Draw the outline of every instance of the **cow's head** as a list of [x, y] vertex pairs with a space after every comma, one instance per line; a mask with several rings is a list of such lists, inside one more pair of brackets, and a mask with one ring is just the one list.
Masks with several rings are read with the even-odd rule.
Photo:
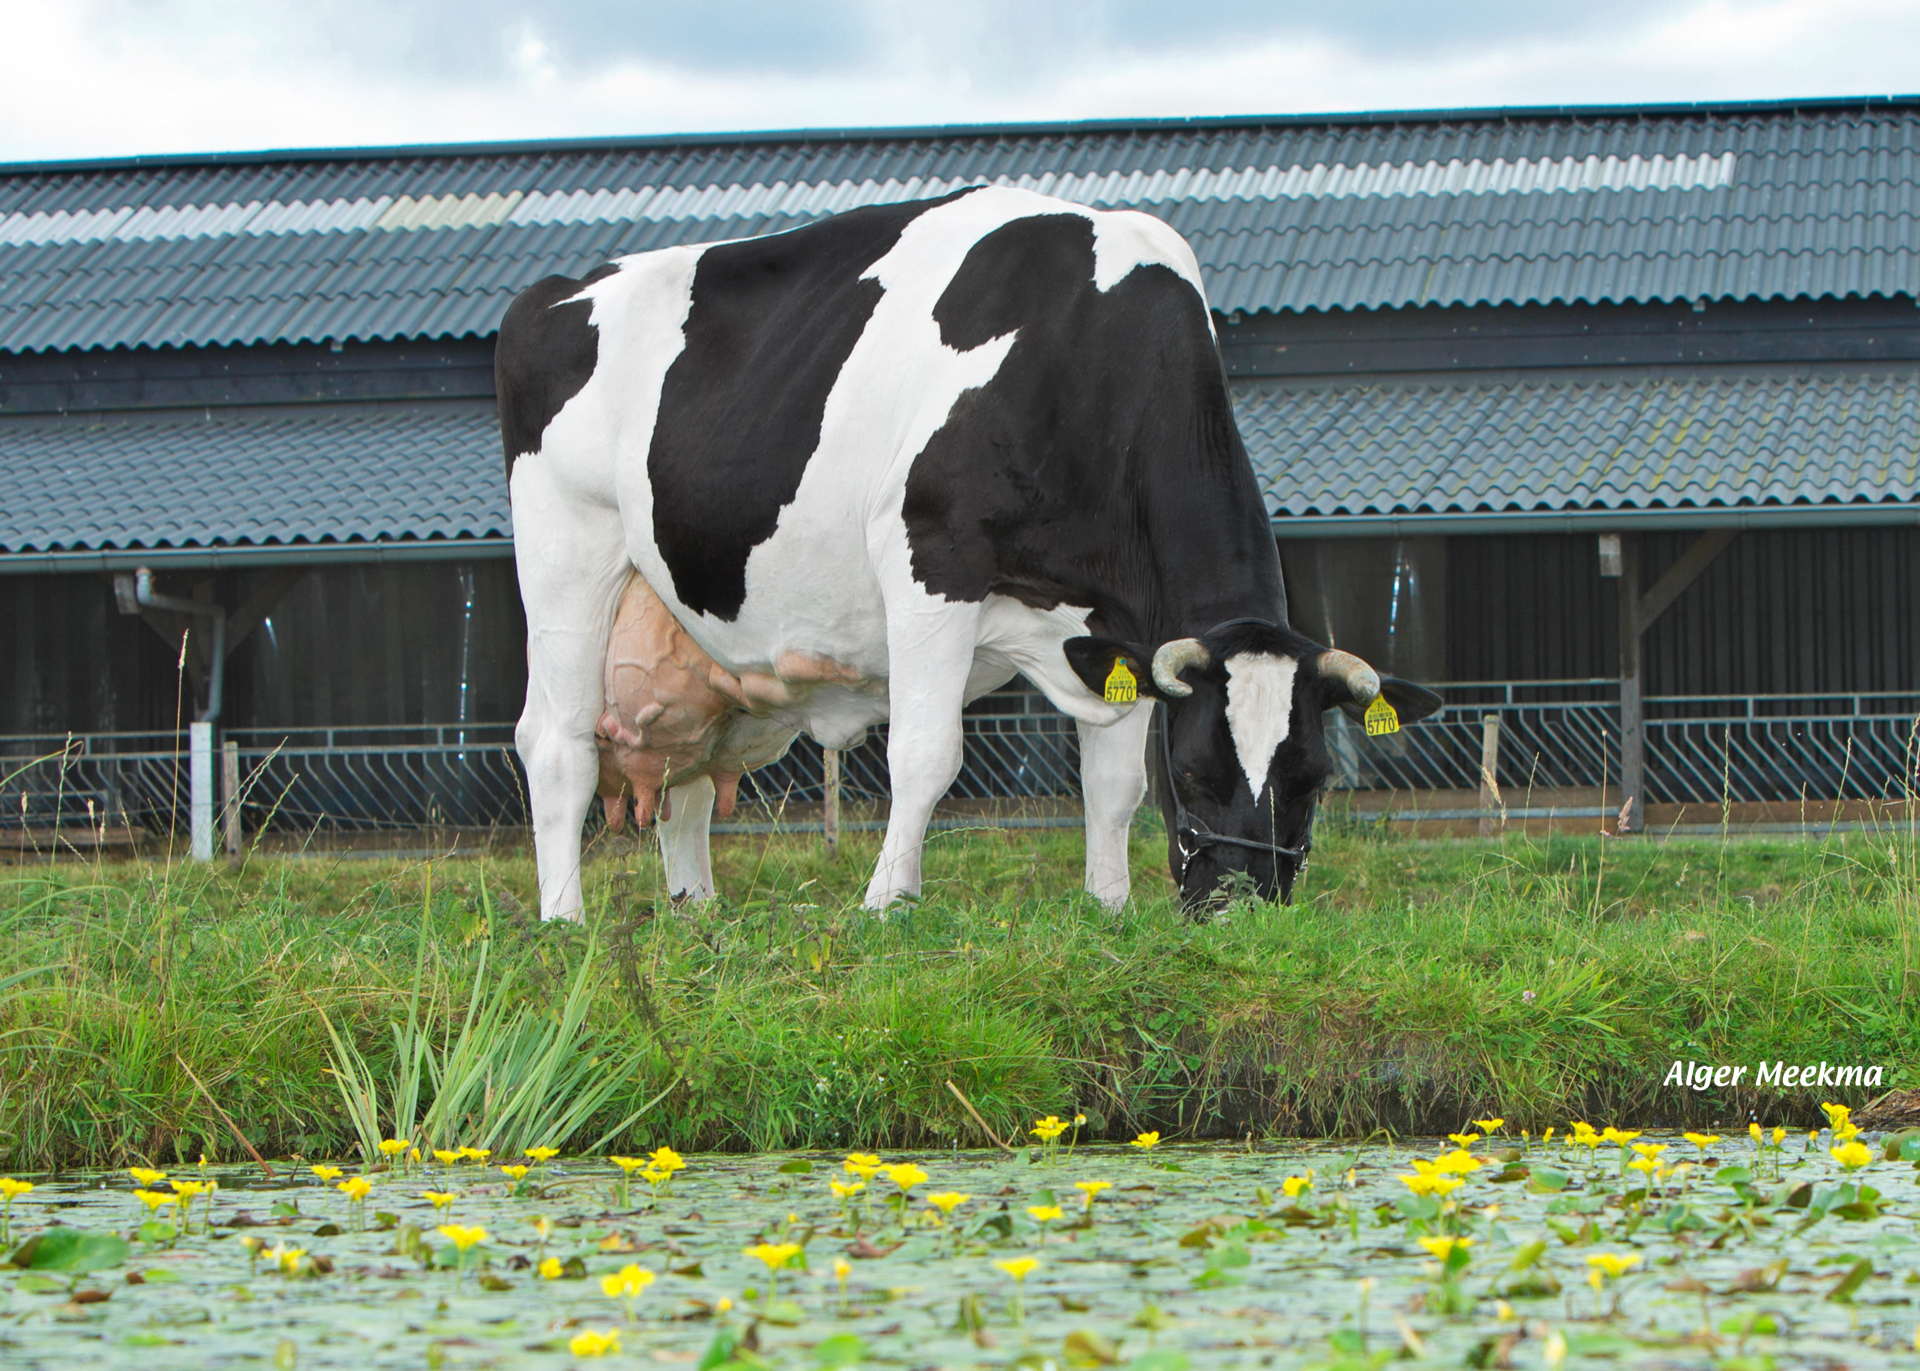
[[1171, 640], [1150, 651], [1108, 639], [1081, 636], [1063, 645], [1076, 674], [1098, 694], [1120, 663], [1136, 678], [1139, 692], [1166, 702], [1164, 753], [1169, 785], [1163, 790], [1171, 869], [1189, 909], [1208, 902], [1235, 872], [1244, 872], [1263, 899], [1287, 901], [1310, 845], [1315, 803], [1334, 768], [1325, 741], [1324, 712], [1338, 706], [1358, 722], [1376, 699], [1384, 698], [1404, 725], [1425, 718], [1441, 708], [1442, 698], [1419, 686], [1379, 674], [1351, 653], [1322, 647], [1289, 628], [1253, 619], [1222, 624], [1202, 637]]

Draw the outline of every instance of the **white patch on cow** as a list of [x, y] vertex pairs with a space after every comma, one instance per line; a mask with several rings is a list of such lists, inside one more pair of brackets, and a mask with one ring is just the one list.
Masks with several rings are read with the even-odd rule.
[[1095, 230], [1095, 285], [1103, 294], [1141, 265], [1154, 264], [1166, 266], [1189, 283], [1204, 303], [1205, 292], [1197, 261], [1188, 242], [1168, 224], [1152, 215], [1135, 211], [1111, 211], [1089, 214]]
[[1239, 653], [1226, 660], [1228, 702], [1225, 713], [1238, 758], [1253, 796], [1258, 799], [1266, 783], [1273, 756], [1289, 732], [1298, 662], [1294, 657], [1260, 653]]

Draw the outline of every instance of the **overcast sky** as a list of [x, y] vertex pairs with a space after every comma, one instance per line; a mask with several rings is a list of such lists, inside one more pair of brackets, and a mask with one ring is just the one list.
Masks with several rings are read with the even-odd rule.
[[0, 0], [9, 60], [0, 88], [0, 161], [161, 152], [648, 134], [684, 131], [1890, 94], [1920, 91], [1920, 0], [1666, 0], [1383, 2], [1379, 0], [940, 0], [748, 0], [722, 5], [684, 0], [41, 0]]

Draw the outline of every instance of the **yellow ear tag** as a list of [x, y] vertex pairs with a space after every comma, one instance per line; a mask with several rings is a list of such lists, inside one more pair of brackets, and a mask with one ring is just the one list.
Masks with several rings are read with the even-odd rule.
[[1400, 724], [1396, 709], [1382, 696], [1376, 698], [1368, 707], [1364, 714], [1365, 731], [1368, 736], [1379, 736], [1392, 734], [1400, 731]]
[[1112, 669], [1104, 684], [1104, 701], [1109, 704], [1132, 704], [1138, 702], [1137, 679], [1122, 660], [1116, 659]]

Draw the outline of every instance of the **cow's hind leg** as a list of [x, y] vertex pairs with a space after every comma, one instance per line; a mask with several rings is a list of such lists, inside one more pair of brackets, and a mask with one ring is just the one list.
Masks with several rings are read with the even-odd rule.
[[889, 622], [889, 742], [890, 814], [882, 851], [864, 899], [867, 909], [881, 910], [902, 897], [918, 896], [922, 881], [922, 851], [932, 810], [957, 777], [963, 760], [962, 714], [978, 636], [978, 614], [961, 610]]
[[703, 775], [667, 791], [666, 808], [669, 815], [659, 820], [657, 825], [670, 895], [676, 900], [703, 901], [713, 898], [715, 888], [710, 862], [709, 833], [716, 792], [714, 780]]
[[1130, 893], [1129, 843], [1131, 819], [1146, 794], [1145, 742], [1152, 715], [1151, 705], [1143, 702], [1115, 724], [1100, 727], [1078, 722], [1086, 831], [1086, 889], [1111, 908], [1123, 906]]
[[516, 731], [516, 745], [527, 775], [543, 919], [581, 918], [581, 836], [587, 811], [594, 798], [598, 769], [595, 728], [604, 706], [604, 664], [615, 607], [629, 572], [618, 514], [567, 499], [534, 461], [522, 459], [513, 475], [515, 557], [528, 623], [528, 683], [525, 707]]

